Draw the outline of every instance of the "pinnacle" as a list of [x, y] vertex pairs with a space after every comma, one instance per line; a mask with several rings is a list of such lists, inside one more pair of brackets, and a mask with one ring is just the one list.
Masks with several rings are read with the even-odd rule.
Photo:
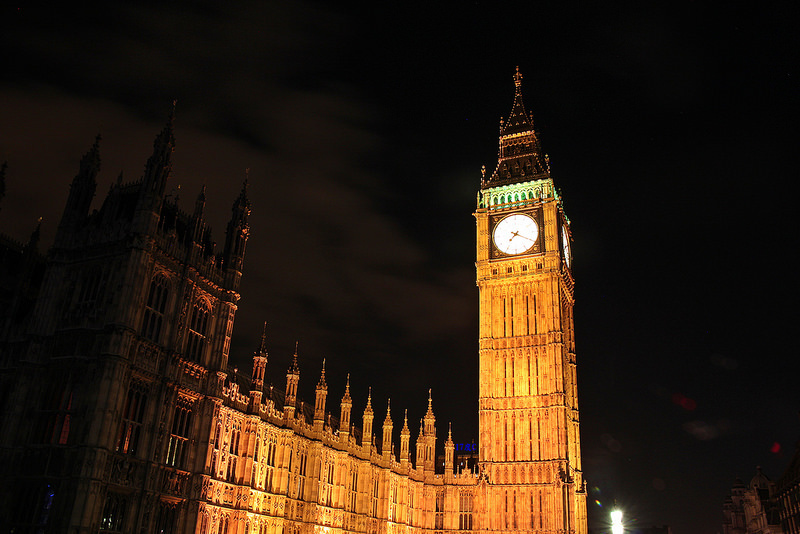
[[299, 341], [296, 341], [296, 346], [292, 361], [289, 368], [288, 373], [293, 374], [299, 375], [300, 371], [298, 361], [298, 351]]
[[322, 364], [321, 376], [317, 386], [317, 389], [327, 389], [327, 386], [325, 374], [325, 365], [326, 361], [324, 358]]
[[261, 339], [260, 343], [259, 348], [256, 353], [256, 355], [267, 357], [266, 342], [266, 337], [267, 323], [265, 320], [263, 327]]
[[391, 412], [390, 407], [391, 403], [391, 399], [389, 399], [387, 405], [387, 412], [385, 420], [385, 423], [389, 423], [390, 424], [392, 423], [391, 418]]
[[526, 112], [523, 101], [521, 87], [523, 78], [517, 66], [514, 77], [515, 91], [515, 95], [513, 105], [507, 121], [503, 124], [501, 118], [501, 135], [508, 135], [533, 130], [533, 123]]

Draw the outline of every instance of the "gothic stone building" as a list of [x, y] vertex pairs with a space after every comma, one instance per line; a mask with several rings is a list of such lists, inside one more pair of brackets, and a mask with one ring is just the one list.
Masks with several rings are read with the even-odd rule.
[[477, 469], [453, 470], [454, 443], [448, 433], [443, 473], [435, 468], [437, 437], [431, 397], [414, 444], [406, 417], [401, 428], [399, 455], [393, 449], [394, 422], [388, 406], [377, 440], [371, 397], [358, 425], [351, 421], [352, 403], [347, 383], [335, 417], [330, 414], [324, 364], [313, 407], [298, 401], [299, 366], [296, 355], [287, 372], [285, 391], [264, 387], [267, 354], [264, 337], [253, 357], [252, 377], [246, 381], [227, 366], [249, 226], [247, 183], [233, 204], [223, 249], [216, 252], [204, 215], [205, 194], [201, 192], [191, 213], [182, 211], [166, 192], [174, 143], [172, 119], [158, 136], [141, 180], [113, 185], [99, 210], [89, 213], [100, 165], [98, 142], [82, 157], [52, 248], [44, 255], [38, 251], [38, 231], [26, 245], [0, 238], [0, 335], [0, 531], [19, 533], [102, 533], [303, 534], [356, 532], [389, 534], [456, 531], [586, 534], [586, 502], [580, 455], [572, 309], [573, 303], [569, 224], [521, 94], [521, 77], [517, 71], [511, 115], [501, 125], [499, 158], [495, 171], [481, 180], [477, 209], [477, 279], [480, 295], [479, 455]]

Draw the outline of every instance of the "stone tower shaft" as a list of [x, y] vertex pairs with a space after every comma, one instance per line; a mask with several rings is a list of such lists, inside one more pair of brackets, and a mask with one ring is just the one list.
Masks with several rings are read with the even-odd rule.
[[543, 155], [531, 118], [522, 104], [521, 75], [518, 70], [514, 76], [515, 98], [508, 121], [501, 121], [498, 162], [494, 173], [483, 177], [475, 215], [477, 224], [477, 285], [479, 289], [479, 461], [489, 482], [483, 527], [490, 530], [586, 532], [585, 492], [581, 465], [573, 317], [574, 294], [570, 260], [569, 223], [551, 177], [547, 155]]

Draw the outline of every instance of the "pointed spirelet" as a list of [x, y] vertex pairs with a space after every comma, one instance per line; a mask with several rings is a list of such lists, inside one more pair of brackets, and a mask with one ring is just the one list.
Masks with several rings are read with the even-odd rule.
[[350, 393], [350, 374], [348, 373], [347, 375], [345, 392], [343, 397], [342, 400], [343, 403], [352, 403], [352, 399]]
[[448, 424], [448, 436], [447, 443], [452, 444], [452, 424], [450, 421]]
[[175, 148], [174, 123], [176, 101], [173, 101], [173, 105], [168, 120], [166, 124], [154, 141], [154, 145], [153, 151], [146, 164], [143, 182], [147, 193], [153, 193], [159, 195], [163, 195], [168, 179], [171, 174], [172, 166], [171, 158]]
[[426, 413], [426, 417], [431, 416], [433, 416], [432, 403], [432, 389], [429, 389], [428, 408]]
[[206, 201], [206, 187], [207, 186], [203, 185], [201, 191], [198, 195], [197, 199], [196, 199], [194, 215], [197, 218], [203, 218], [204, 209]]
[[515, 91], [515, 96], [511, 111], [505, 125], [501, 127], [501, 135], [509, 135], [533, 130], [533, 123], [525, 109], [523, 101], [521, 87], [523, 78], [517, 66], [514, 77]]
[[367, 403], [365, 409], [365, 413], [373, 413], [373, 410], [371, 404], [371, 385], [369, 388]]
[[256, 350], [256, 355], [266, 358], [268, 357], [266, 346], [266, 339], [267, 323], [265, 320], [263, 327], [262, 334], [259, 347], [257, 351]]
[[234, 202], [232, 206], [232, 217], [231, 222], [238, 223], [243, 226], [247, 224], [247, 220], [251, 210], [251, 205], [248, 194], [249, 168], [248, 171], [248, 175], [245, 179], [239, 194]]
[[93, 180], [99, 172], [101, 160], [100, 159], [99, 144], [102, 138], [99, 132], [96, 136], [94, 143], [90, 149], [82, 158], [80, 164], [80, 169], [79, 174], [85, 176]]
[[288, 370], [289, 374], [294, 374], [299, 375], [300, 371], [298, 361], [298, 353], [299, 341], [296, 341], [296, 346], [292, 361]]
[[388, 399], [387, 408], [387, 413], [385, 419], [384, 424], [390, 424], [392, 423], [391, 416], [391, 412], [390, 407], [391, 403], [391, 399]]
[[34, 230], [31, 234], [28, 242], [26, 246], [26, 250], [35, 250], [40, 240], [42, 222], [43, 218], [39, 216], [36, 226]]
[[410, 434], [410, 430], [408, 426], [407, 410], [408, 409], [404, 410], [404, 422], [402, 430], [401, 428], [401, 433], [406, 434]]
[[506, 120], [501, 119], [498, 158], [498, 163], [494, 172], [481, 183], [483, 187], [530, 181], [534, 177], [549, 172], [547, 167], [535, 129], [532, 114], [526, 112], [522, 95], [522, 75], [517, 67], [514, 77], [515, 94], [510, 115]]
[[317, 389], [327, 389], [327, 386], [325, 374], [325, 365], [326, 361], [327, 360], [323, 359], [320, 379], [317, 385]]

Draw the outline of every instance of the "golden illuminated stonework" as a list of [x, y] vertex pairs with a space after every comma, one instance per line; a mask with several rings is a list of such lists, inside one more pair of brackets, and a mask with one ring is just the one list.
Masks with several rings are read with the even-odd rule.
[[573, 321], [573, 281], [570, 267], [569, 224], [551, 177], [547, 156], [543, 154], [530, 117], [525, 111], [521, 91], [521, 76], [518, 70], [515, 76], [515, 98], [508, 121], [501, 122], [500, 155], [496, 169], [488, 178], [484, 175], [478, 196], [477, 221], [477, 284], [479, 288], [479, 360], [479, 460], [484, 481], [479, 489], [479, 530], [586, 533], [586, 496], [581, 463]]
[[[519, 72], [511, 117], [502, 125], [497, 169], [481, 182], [477, 211], [477, 282], [480, 293], [480, 444], [454, 444], [451, 430], [438, 433], [430, 390], [424, 417], [410, 428], [407, 416], [393, 418], [390, 404], [367, 398], [366, 406], [354, 407], [349, 382], [329, 385], [323, 360], [312, 404], [298, 395], [302, 363], [296, 348], [281, 388], [264, 385], [270, 369], [265, 327], [249, 378], [227, 364], [250, 222], [247, 181], [233, 204], [222, 251], [217, 254], [204, 215], [205, 189], [197, 198], [193, 214], [184, 212], [167, 192], [174, 142], [172, 118], [158, 136], [142, 180], [113, 185], [99, 211], [89, 213], [100, 163], [99, 139], [80, 163], [51, 254], [42, 255], [0, 236], [0, 261], [11, 261], [41, 275], [3, 282], [23, 285], [19, 295], [39, 295], [0, 337], [0, 460], [5, 484], [0, 484], [0, 532], [153, 532], [189, 534], [439, 534], [470, 531], [586, 534], [585, 491], [580, 459], [572, 311], [573, 294], [569, 255], [569, 225], [521, 97]], [[395, 453], [395, 428], [399, 429], [399, 454]]]

